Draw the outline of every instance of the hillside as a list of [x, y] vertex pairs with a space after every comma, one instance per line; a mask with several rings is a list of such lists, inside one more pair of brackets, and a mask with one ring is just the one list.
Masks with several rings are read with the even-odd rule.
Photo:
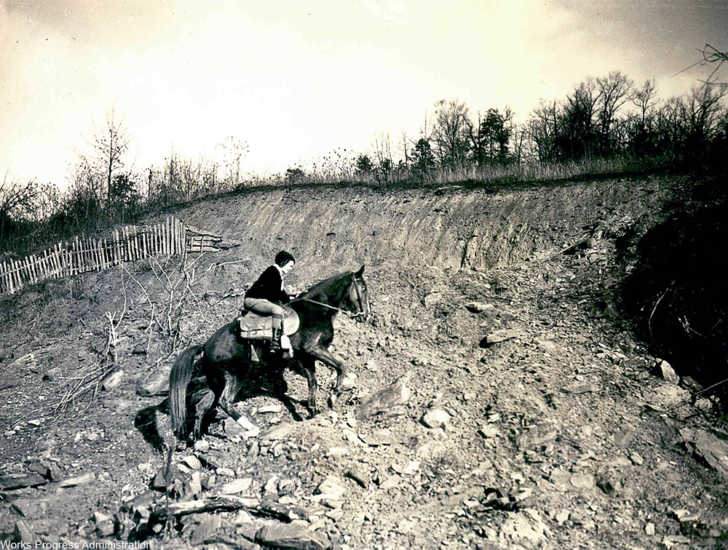
[[[691, 378], [656, 374], [657, 361], [620, 313], [619, 288], [637, 260], [617, 248], [627, 235], [636, 240], [658, 224], [691, 183], [681, 178], [647, 177], [494, 189], [467, 185], [383, 193], [367, 188], [297, 188], [251, 192], [185, 206], [174, 213], [186, 222], [244, 243], [221, 253], [138, 262], [119, 269], [43, 284], [0, 300], [3, 344], [0, 349], [3, 488], [25, 475], [38, 475], [35, 486], [4, 490], [0, 529], [8, 540], [65, 542], [143, 540], [155, 548], [269, 548], [288, 543], [291, 548], [385, 549], [406, 548], [728, 548], [727, 435], [716, 423], [716, 399], [690, 397], [699, 389]], [[301, 401], [307, 396], [305, 380], [290, 373], [284, 376], [301, 420], [266, 394], [275, 376], [252, 381], [236, 407], [262, 429], [261, 437], [245, 437], [238, 425], [219, 420], [199, 446], [174, 453], [184, 501], [232, 491], [247, 498], [246, 510], [190, 514], [165, 525], [146, 525], [150, 511], [165, 503], [163, 493], [150, 488], [165, 461], [157, 447], [169, 424], [162, 395], [147, 395], [164, 380], [177, 352], [204, 339], [239, 311], [242, 290], [282, 247], [300, 259], [288, 282], [300, 290], [331, 274], [364, 266], [375, 315], [366, 325], [339, 317], [334, 348], [358, 377], [349, 401], [310, 420]], [[378, 415], [357, 414], [369, 397], [392, 385], [400, 401]], [[117, 384], [94, 379], [103, 369], [124, 370]], [[318, 370], [322, 393], [332, 387], [331, 371]], [[81, 383], [99, 391], [68, 402]]]

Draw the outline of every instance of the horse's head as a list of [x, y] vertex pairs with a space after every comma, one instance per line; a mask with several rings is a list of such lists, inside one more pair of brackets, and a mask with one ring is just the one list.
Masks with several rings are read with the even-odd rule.
[[351, 283], [348, 288], [347, 292], [341, 305], [342, 308], [352, 313], [354, 318], [363, 322], [368, 319], [371, 312], [367, 285], [363, 276], [364, 264], [358, 271], [352, 274]]

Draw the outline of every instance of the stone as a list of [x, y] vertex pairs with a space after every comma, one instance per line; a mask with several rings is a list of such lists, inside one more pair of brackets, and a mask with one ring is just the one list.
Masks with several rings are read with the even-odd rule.
[[669, 535], [662, 538], [661, 544], [669, 550], [674, 546], [681, 545], [689, 545], [692, 541], [691, 539], [685, 536], [679, 535]]
[[679, 432], [685, 443], [693, 446], [695, 453], [703, 459], [709, 465], [713, 468], [726, 480], [728, 480], [728, 442], [718, 438], [709, 432], [701, 429], [682, 428]]
[[690, 402], [692, 395], [690, 391], [670, 383], [663, 382], [656, 385], [646, 397], [650, 405], [659, 410], [671, 409], [681, 404]]
[[438, 408], [432, 408], [424, 414], [421, 420], [424, 425], [429, 428], [444, 428], [449, 422], [451, 417], [444, 409]]
[[96, 534], [101, 537], [111, 537], [115, 532], [115, 527], [113, 521], [110, 520], [96, 525]]
[[395, 382], [387, 386], [365, 399], [358, 407], [356, 413], [356, 419], [361, 420], [378, 416], [384, 417], [401, 414], [397, 409], [408, 402], [412, 392], [407, 387], [407, 385], [410, 374], [409, 372]]
[[416, 448], [415, 455], [417, 458], [424, 459], [432, 459], [436, 457], [443, 456], [447, 451], [447, 447], [443, 443], [436, 441], [427, 441]]
[[277, 441], [285, 439], [294, 431], [294, 426], [290, 423], [281, 423], [268, 430], [261, 435], [261, 439], [265, 441]]
[[345, 492], [345, 488], [341, 480], [334, 476], [327, 476], [318, 486], [315, 492], [325, 497], [336, 499], [341, 499]]
[[140, 380], [136, 388], [136, 393], [143, 397], [161, 396], [168, 395], [169, 391], [169, 377], [170, 367], [156, 372], [151, 378], [145, 381]]
[[296, 550], [327, 550], [331, 547], [331, 543], [327, 536], [323, 533], [317, 532], [297, 524], [290, 524], [276, 523], [266, 525], [260, 528], [255, 535], [255, 541], [263, 546], [284, 548]]
[[182, 461], [186, 465], [193, 470], [199, 470], [202, 466], [200, 460], [196, 456], [192, 455], [188, 455], [183, 458]]
[[499, 435], [500, 431], [497, 427], [491, 424], [485, 424], [478, 429], [478, 435], [484, 438], [489, 439], [494, 438]]
[[465, 304], [465, 308], [469, 311], [473, 313], [480, 313], [485, 311], [488, 309], [494, 307], [489, 304], [482, 302], [472, 301]]
[[367, 489], [369, 485], [369, 475], [359, 468], [351, 467], [346, 471], [344, 475], [348, 478], [353, 480], [363, 488]]
[[260, 429], [253, 423], [244, 415], [240, 415], [236, 422], [242, 427], [243, 431], [241, 435], [244, 437], [257, 437], [260, 433]]
[[46, 476], [35, 472], [30, 473], [26, 473], [8, 474], [0, 475], [0, 490], [8, 490], [26, 487], [34, 487], [48, 483]]
[[224, 467], [219, 467], [221, 468], [217, 468], [216, 473], [221, 476], [228, 477], [235, 477], [235, 473], [232, 469]]
[[630, 453], [629, 457], [633, 464], [637, 465], [641, 465], [644, 463], [644, 459], [637, 453], [635, 452], [631, 452], [633, 453]]
[[384, 480], [380, 485], [381, 490], [387, 490], [398, 486], [401, 481], [401, 477], [398, 475], [394, 475]]
[[549, 425], [539, 425], [533, 427], [527, 432], [520, 435], [517, 439], [517, 443], [520, 449], [523, 450], [530, 449], [543, 446], [555, 440], [558, 432]]
[[213, 488], [215, 486], [217, 479], [216, 475], [212, 474], [212, 475], [205, 477], [202, 478], [202, 485], [205, 490], [209, 490]]
[[650, 536], [654, 536], [656, 531], [654, 523], [650, 522], [648, 522], [645, 526], [645, 531], [646, 535]]
[[265, 497], [272, 498], [277, 498], [279, 495], [278, 489], [279, 481], [279, 477], [274, 475], [266, 482], [263, 488], [263, 493]]
[[59, 483], [59, 487], [69, 487], [81, 485], [89, 483], [96, 479], [95, 473], [91, 472], [76, 477], [68, 478], [64, 480]]
[[512, 329], [504, 329], [502, 330], [494, 331], [481, 340], [480, 347], [487, 347], [513, 339], [514, 339], [520, 336], [520, 331]]
[[586, 472], [578, 472], [571, 475], [570, 480], [571, 485], [576, 488], [583, 489], [591, 489], [596, 485], [594, 476], [590, 473]]
[[242, 426], [231, 417], [227, 417], [223, 423], [223, 428], [226, 436], [231, 437], [242, 436], [245, 430]]
[[562, 525], [568, 520], [570, 516], [570, 512], [567, 510], [560, 510], [554, 517], [555, 521], [560, 525]]
[[245, 510], [239, 510], [233, 519], [233, 525], [242, 525], [254, 523], [256, 520]]
[[277, 414], [282, 412], [282, 408], [280, 405], [272, 404], [271, 405], [267, 405], [259, 407], [257, 411], [258, 414]]
[[593, 384], [585, 383], [577, 383], [566, 387], [561, 390], [567, 393], [578, 395], [596, 392], [597, 388]]
[[187, 483], [186, 490], [186, 496], [193, 496], [197, 495], [202, 492], [202, 477], [200, 471], [194, 471], [191, 476]]
[[195, 546], [201, 544], [212, 538], [220, 528], [222, 521], [220, 516], [205, 514], [201, 519], [198, 525], [194, 528], [190, 537], [190, 545]]
[[393, 438], [391, 431], [388, 429], [384, 428], [376, 430], [370, 435], [364, 438], [365, 442], [370, 446], [374, 447], [390, 445], [392, 444]]
[[605, 494], [610, 495], [622, 489], [623, 482], [619, 474], [615, 471], [611, 469], [606, 469], [600, 472], [599, 472], [596, 478], [596, 484]]
[[124, 378], [125, 374], [124, 370], [121, 369], [114, 372], [105, 379], [102, 384], [102, 390], [109, 391], [119, 386]]
[[547, 542], [547, 538], [551, 536], [550, 531], [536, 511], [528, 509], [523, 511], [511, 513], [503, 525], [500, 530], [499, 537], [524, 545], [529, 548], [539, 548], [548, 546]]
[[332, 447], [327, 450], [326, 456], [334, 458], [340, 458], [344, 456], [351, 454], [347, 447]]
[[668, 382], [676, 385], [680, 383], [680, 377], [678, 376], [673, 368], [667, 361], [658, 359], [656, 365], [656, 369], [662, 377], [664, 379]]
[[195, 441], [194, 446], [194, 450], [197, 452], [205, 453], [209, 451], [210, 447], [210, 446], [209, 442], [203, 439], [201, 440]]
[[288, 496], [293, 495], [297, 487], [297, 482], [293, 479], [283, 479], [278, 482], [278, 494], [284, 496]]
[[220, 490], [221, 494], [231, 495], [245, 492], [251, 487], [253, 479], [248, 477], [249, 478], [236, 479], [223, 485]]
[[622, 448], [626, 448], [630, 445], [633, 440], [635, 436], [635, 430], [629, 427], [623, 429], [616, 434], [615, 439], [615, 444]]
[[28, 519], [36, 519], [43, 518], [51, 507], [49, 505], [49, 500], [45, 498], [26, 498], [23, 497], [13, 500], [10, 506], [15, 512]]
[[356, 384], [357, 374], [351, 372], [346, 373], [341, 382], [340, 391], [349, 391], [355, 388]]
[[422, 300], [422, 304], [426, 307], [430, 307], [437, 304], [441, 302], [443, 298], [443, 293], [436, 291], [427, 293]]

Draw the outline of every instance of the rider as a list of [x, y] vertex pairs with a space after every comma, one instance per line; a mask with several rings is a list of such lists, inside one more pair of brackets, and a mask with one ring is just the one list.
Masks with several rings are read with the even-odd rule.
[[245, 308], [261, 315], [272, 316], [272, 324], [273, 332], [270, 350], [276, 352], [281, 351], [281, 339], [283, 331], [283, 320], [285, 311], [281, 304], [289, 303], [291, 299], [283, 287], [283, 277], [294, 268], [295, 262], [293, 255], [286, 251], [280, 251], [275, 257], [275, 263], [267, 268], [247, 291], [244, 302]]

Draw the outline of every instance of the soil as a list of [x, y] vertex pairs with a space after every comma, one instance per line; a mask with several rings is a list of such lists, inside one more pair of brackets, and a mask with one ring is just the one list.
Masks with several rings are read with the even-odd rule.
[[[618, 257], [615, 242], [636, 221], [657, 220], [673, 183], [643, 180], [568, 186], [550, 191], [553, 205], [532, 213], [538, 195], [485, 197], [480, 190], [453, 190], [430, 196], [412, 190], [390, 198], [357, 196], [371, 213], [366, 229], [330, 228], [310, 221], [318, 207], [308, 190], [288, 198], [301, 205], [298, 220], [275, 230], [245, 229], [252, 244], [220, 254], [146, 260], [103, 272], [37, 285], [16, 296], [2, 297], [0, 468], [4, 475], [39, 471], [59, 481], [1, 492], [0, 531], [8, 542], [22, 537], [19, 521], [43, 541], [82, 545], [92, 542], [138, 543], [153, 548], [271, 548], [260, 536], [261, 528], [280, 529], [281, 523], [267, 516], [237, 512], [191, 514], [145, 533], [141, 528], [145, 504], [165, 503], [164, 491], [149, 490], [165, 462], [160, 443], [170, 440], [163, 396], [140, 396], [140, 387], [165, 378], [176, 355], [189, 344], [200, 343], [239, 311], [243, 288], [265, 264], [268, 252], [288, 241], [304, 257], [290, 281], [300, 290], [333, 273], [332, 266], [363, 262], [374, 314], [365, 324], [338, 316], [334, 349], [356, 375], [354, 389], [334, 407], [311, 419], [304, 405], [308, 390], [304, 379], [287, 371], [285, 377], [299, 420], [264, 391], [269, 381], [263, 376], [235, 406], [263, 432], [248, 438], [220, 414], [198, 448], [181, 448], [173, 455], [183, 501], [219, 493], [231, 480], [242, 480], [242, 494], [299, 510], [294, 524], [338, 549], [461, 548], [619, 548], [728, 548], [728, 490], [719, 468], [710, 465], [684, 435], [698, 429], [726, 440], [715, 399], [693, 399], [699, 389], [689, 377], [669, 381], [654, 369], [658, 361], [620, 315], [618, 288], [628, 268]], [[247, 196], [192, 205], [176, 214], [237, 239], [255, 200]], [[456, 204], [498, 213], [502, 226], [515, 228], [500, 237], [469, 227], [471, 244], [447, 233], [450, 222], [427, 218], [435, 208], [445, 208], [444, 220], [457, 219]], [[396, 383], [407, 399], [383, 414], [365, 417], [356, 414], [369, 397]], [[402, 218], [427, 203], [426, 220], [399, 239]], [[559, 253], [592, 231], [601, 220], [608, 228], [572, 254]], [[92, 382], [94, 374], [124, 371], [119, 385], [106, 389]], [[332, 372], [323, 366], [317, 371], [323, 398], [333, 385]], [[432, 252], [420, 240], [431, 229], [442, 234]], [[365, 243], [368, 230], [392, 245]], [[325, 201], [351, 203], [351, 196], [330, 196]], [[84, 382], [92, 390], [67, 399]], [[329, 484], [342, 494], [327, 498]], [[515, 229], [528, 216], [527, 229]], [[61, 481], [83, 476], [67, 486]]]

